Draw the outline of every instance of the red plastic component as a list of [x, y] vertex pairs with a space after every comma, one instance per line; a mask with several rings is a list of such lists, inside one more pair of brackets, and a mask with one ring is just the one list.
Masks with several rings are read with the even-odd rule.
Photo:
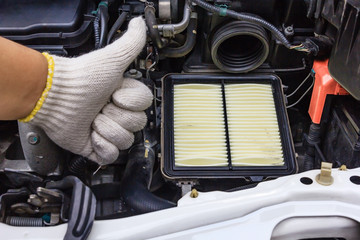
[[323, 61], [314, 61], [313, 68], [315, 72], [315, 81], [310, 104], [309, 111], [308, 111], [313, 123], [320, 124], [321, 118], [323, 111], [327, 95], [348, 95], [349, 93], [336, 82], [331, 76], [328, 69], [328, 60]]

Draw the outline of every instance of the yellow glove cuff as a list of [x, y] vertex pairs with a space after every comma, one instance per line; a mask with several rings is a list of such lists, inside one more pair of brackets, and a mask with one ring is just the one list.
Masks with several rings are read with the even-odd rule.
[[41, 54], [43, 54], [46, 58], [48, 63], [48, 72], [46, 86], [41, 96], [37, 102], [36, 105], [32, 111], [27, 117], [18, 120], [21, 122], [28, 122], [32, 120], [35, 116], [42, 106], [45, 100], [48, 95], [49, 90], [51, 89], [54, 72], [54, 65], [55, 67], [54, 61], [52, 56], [45, 52]]

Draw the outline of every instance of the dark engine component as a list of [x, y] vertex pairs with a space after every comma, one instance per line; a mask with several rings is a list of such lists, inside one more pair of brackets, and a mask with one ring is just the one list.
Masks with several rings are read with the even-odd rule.
[[257, 68], [266, 60], [269, 53], [269, 46], [267, 34], [264, 28], [258, 25], [244, 21], [235, 21], [228, 23], [218, 29], [213, 35], [211, 43], [211, 54], [214, 64], [220, 69], [226, 72], [239, 73], [244, 72], [248, 72]]
[[[129, 67], [125, 75], [145, 83], [154, 93], [153, 105], [146, 110], [148, 122], [143, 130], [135, 134], [135, 141], [130, 150], [121, 151], [117, 160], [110, 165], [100, 166], [86, 158], [61, 149], [47, 137], [40, 128], [14, 121], [0, 122], [0, 222], [16, 226], [47, 226], [68, 223], [67, 237], [74, 239], [86, 239], [94, 220], [122, 218], [173, 207], [180, 198], [194, 189], [201, 191], [238, 191], [256, 186], [260, 182], [306, 170], [318, 168], [321, 162], [332, 162], [334, 167], [344, 164], [349, 168], [360, 167], [360, 108], [359, 67], [360, 63], [359, 0], [262, 0], [52, 0], [0, 0], [0, 35], [40, 51], [48, 51], [53, 54], [75, 57], [106, 46], [120, 38], [126, 30], [130, 20], [137, 16], [145, 17], [147, 28], [146, 44], [142, 51]], [[312, 112], [312, 103], [316, 103], [316, 114]], [[348, 94], [343, 87], [353, 96], [336, 96], [340, 94]], [[310, 97], [312, 88], [315, 101]]]
[[[337, 5], [336, 14], [334, 11], [330, 18], [341, 20], [341, 22], [337, 21], [334, 23], [338, 29], [335, 43], [329, 61], [329, 71], [334, 79], [339, 83], [354, 97], [358, 100], [360, 100], [360, 89], [359, 85], [360, 73], [360, 5], [358, 1], [347, 1], [341, 0]], [[328, 12], [330, 16], [335, 6], [334, 1], [325, 1], [324, 12]]]
[[60, 54], [64, 54], [64, 48], [74, 48], [83, 44], [91, 37], [92, 29], [92, 17], [88, 15], [94, 10], [94, 6], [91, 1], [81, 0], [68, 0], [64, 1], [60, 0], [48, 1], [44, 0], [36, 1], [19, 0], [21, 1], [1, 0], [0, 19], [0, 35], [7, 38], [18, 42], [25, 45], [32, 45], [33, 48], [41, 50], [53, 50]]
[[56, 173], [61, 174], [63, 168], [62, 166], [63, 162], [66, 158], [66, 152], [62, 149], [51, 140], [41, 128], [27, 123], [18, 122], [19, 130], [19, 134], [21, 142], [22, 149], [24, 153], [25, 158], [30, 168], [35, 172], [41, 175], [48, 175], [50, 174], [55, 175]]
[[330, 118], [324, 135], [323, 150], [324, 155], [328, 161], [333, 163], [333, 166], [338, 167], [344, 164], [349, 168], [355, 168], [360, 166], [360, 103], [349, 97], [341, 97], [335, 100], [333, 111], [330, 114]]
[[38, 187], [35, 192], [30, 191], [24, 187], [19, 189], [10, 189], [5, 193], [0, 196], [0, 221], [15, 226], [19, 226], [38, 227], [55, 225], [61, 223], [68, 223], [67, 231], [64, 239], [86, 239], [92, 227], [95, 215], [96, 199], [89, 187], [88, 187], [77, 178], [73, 176], [68, 176], [59, 181], [51, 182], [46, 183], [46, 188]]
[[[287, 2], [279, 7], [276, 1], [263, 1], [260, 3], [249, 0], [233, 1], [214, 1], [214, 4], [209, 1], [202, 1], [193, 1], [202, 4], [203, 7], [197, 6], [197, 10], [199, 14], [199, 37], [197, 41], [198, 45], [194, 49], [193, 53], [187, 60], [184, 67], [185, 72], [219, 72], [242, 73], [256, 70], [267, 71], [272, 68], [277, 69], [297, 69], [304, 68], [304, 63], [308, 58], [306, 53], [310, 51], [309, 49], [299, 49], [300, 43], [305, 41], [305, 36], [311, 36], [309, 33], [313, 31], [311, 22], [306, 17], [301, 21], [295, 17], [295, 11], [298, 17], [299, 12], [304, 11], [305, 3], [298, 1]], [[222, 28], [229, 34], [238, 33], [228, 39], [224, 39], [218, 50], [214, 42], [214, 38], [215, 34], [221, 34]], [[234, 21], [239, 24], [239, 19], [244, 26], [239, 28], [235, 23], [231, 25], [229, 22]], [[279, 15], [281, 8], [287, 9], [284, 16]], [[293, 46], [289, 46], [289, 41], [299, 45]], [[310, 46], [320, 52], [317, 46]], [[241, 18], [237, 18], [239, 13]], [[224, 29], [226, 24], [228, 29]], [[291, 58], [287, 57], [291, 54]]]
[[145, 213], [177, 206], [176, 204], [156, 196], [149, 191], [150, 186], [152, 178], [152, 173], [155, 159], [154, 152], [148, 145], [146, 141], [144, 146], [139, 145], [134, 147], [129, 153], [129, 159], [126, 167], [125, 174], [123, 178], [121, 190], [125, 201], [130, 207], [138, 213]]

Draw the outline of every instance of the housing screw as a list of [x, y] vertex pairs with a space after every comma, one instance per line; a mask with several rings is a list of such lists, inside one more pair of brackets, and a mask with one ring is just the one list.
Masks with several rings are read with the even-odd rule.
[[321, 172], [316, 177], [316, 181], [320, 184], [326, 186], [332, 185], [334, 180], [332, 176], [331, 177], [332, 163], [324, 162], [322, 162], [321, 165]]
[[33, 145], [38, 144], [40, 142], [40, 138], [39, 135], [33, 132], [31, 132], [27, 134], [27, 138], [28, 142], [29, 143]]
[[193, 198], [197, 198], [199, 194], [197, 190], [195, 188], [193, 189], [192, 190], [190, 194], [190, 197]]
[[346, 165], [341, 165], [339, 169], [341, 171], [346, 171], [347, 169]]

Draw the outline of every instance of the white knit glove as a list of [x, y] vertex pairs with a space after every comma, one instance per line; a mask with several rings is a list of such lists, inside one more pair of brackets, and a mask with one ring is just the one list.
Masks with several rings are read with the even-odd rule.
[[97, 115], [92, 125], [94, 130], [91, 135], [92, 139], [92, 144], [95, 151], [88, 157], [91, 159], [98, 159], [98, 163], [101, 165], [109, 164], [116, 160], [119, 154], [119, 149], [122, 150], [129, 148], [132, 144], [134, 140], [133, 132], [141, 130], [147, 124], [147, 117], [143, 111], [150, 106], [153, 98], [151, 91], [142, 83], [134, 79], [125, 78], [121, 88], [116, 91], [112, 96], [113, 103], [108, 104], [102, 109], [102, 113]]
[[[102, 165], [115, 161], [118, 155], [118, 149], [126, 149], [130, 147], [134, 138], [132, 132], [142, 129], [147, 121], [145, 114], [141, 112], [151, 105], [152, 99], [152, 93], [146, 86], [135, 80], [128, 79], [124, 81], [123, 74], [126, 69], [141, 51], [146, 41], [146, 27], [142, 18], [138, 17], [130, 21], [127, 32], [118, 40], [102, 49], [94, 51], [76, 58], [67, 58], [48, 55], [49, 69], [47, 84], [42, 96], [31, 114], [20, 121], [28, 122], [42, 127], [50, 138], [61, 147], [72, 152], [86, 157]], [[103, 114], [98, 114], [110, 99], [113, 92], [113, 98], [115, 104], [109, 103], [103, 110]], [[123, 85], [124, 87], [114, 92], [114, 91]]]

